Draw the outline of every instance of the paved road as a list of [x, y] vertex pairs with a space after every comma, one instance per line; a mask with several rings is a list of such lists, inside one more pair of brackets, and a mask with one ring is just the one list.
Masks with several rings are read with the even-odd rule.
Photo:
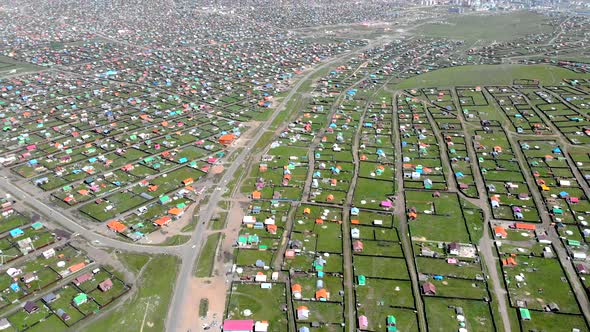
[[6, 178], [0, 177], [0, 189], [5, 192], [10, 194], [15, 198], [20, 201], [28, 203], [29, 207], [37, 212], [42, 214], [51, 219], [68, 230], [79, 234], [95, 245], [106, 246], [127, 251], [158, 254], [156, 253], [163, 253], [178, 254], [181, 246], [161, 247], [123, 242], [94, 232], [81, 226], [80, 224], [56, 209], [46, 204], [27, 192], [12, 183]]

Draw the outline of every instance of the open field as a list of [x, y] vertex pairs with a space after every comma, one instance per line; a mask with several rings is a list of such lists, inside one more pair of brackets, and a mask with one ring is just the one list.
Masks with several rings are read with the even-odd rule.
[[440, 69], [405, 80], [396, 85], [396, 88], [401, 89], [440, 86], [486, 85], [509, 85], [518, 79], [524, 79], [539, 80], [548, 85], [560, 85], [564, 79], [580, 77], [590, 77], [588, 74], [578, 74], [562, 68], [546, 65], [533, 65], [529, 66], [519, 65], [482, 65], [480, 66], [463, 66], [445, 69]]

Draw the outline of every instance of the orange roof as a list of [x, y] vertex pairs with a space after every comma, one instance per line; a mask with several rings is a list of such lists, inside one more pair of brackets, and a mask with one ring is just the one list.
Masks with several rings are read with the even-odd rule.
[[323, 298], [328, 299], [329, 296], [327, 291], [323, 288], [315, 292], [315, 298], [318, 299]]
[[324, 220], [320, 218], [316, 218], [315, 221], [316, 224], [323, 224], [324, 222]]
[[357, 219], [352, 219], [351, 222], [351, 224], [358, 224], [361, 222]]
[[85, 189], [82, 189], [77, 192], [81, 195], [88, 195], [89, 191]]
[[514, 266], [518, 265], [516, 260], [512, 257], [509, 257], [505, 259], [502, 259], [502, 265], [505, 266]]
[[303, 213], [306, 214], [307, 214], [311, 213], [311, 209], [309, 208], [304, 208], [304, 209]]
[[266, 226], [267, 230], [277, 230], [278, 228], [278, 226], [273, 224], [270, 224]]
[[252, 193], [252, 198], [255, 199], [261, 199], [261, 192], [259, 191], [255, 191], [253, 192]]
[[167, 224], [171, 221], [171, 218], [168, 216], [164, 216], [154, 221], [154, 225], [155, 224], [159, 226], [163, 226]]
[[113, 220], [114, 221], [110, 221], [107, 225], [108, 228], [112, 230], [117, 232], [121, 232], [125, 230], [127, 227], [119, 221]]
[[304, 306], [300, 306], [296, 309], [299, 310], [308, 310], [308, 307]]
[[184, 179], [183, 182], [184, 185], [188, 185], [194, 182], [193, 178], [189, 178], [191, 177]]
[[291, 287], [292, 292], [301, 292], [302, 290], [302, 288], [300, 284], [296, 284], [292, 285], [292, 289]]
[[179, 208], [175, 208], [177, 207], [170, 209], [169, 208], [168, 213], [176, 216], [177, 216], [183, 213], [183, 209]]
[[231, 134], [226, 134], [224, 135], [223, 135], [219, 138], [219, 142], [223, 144], [230, 144], [235, 139], [235, 135]]
[[80, 270], [86, 266], [85, 262], [82, 262], [75, 264], [69, 267], [68, 270], [73, 273]]
[[515, 226], [517, 229], [528, 230], [534, 231], [536, 229], [536, 225], [532, 224], [520, 223], [516, 223]]
[[506, 237], [507, 235], [507, 233], [504, 227], [500, 226], [496, 226], [494, 230], [495, 234], [499, 234], [503, 237]]
[[158, 186], [156, 185], [151, 185], [148, 187], [148, 191], [152, 192], [157, 190], [158, 188]]

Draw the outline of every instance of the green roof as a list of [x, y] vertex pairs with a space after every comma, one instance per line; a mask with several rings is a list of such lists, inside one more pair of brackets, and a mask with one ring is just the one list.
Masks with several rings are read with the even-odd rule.
[[359, 275], [358, 278], [358, 284], [362, 286], [366, 285], [366, 279], [364, 275]]
[[529, 310], [526, 308], [519, 308], [519, 310], [520, 316], [522, 320], [531, 320], [531, 316]]
[[84, 303], [87, 302], [88, 298], [86, 294], [84, 293], [79, 293], [73, 300], [76, 305], [79, 305]]

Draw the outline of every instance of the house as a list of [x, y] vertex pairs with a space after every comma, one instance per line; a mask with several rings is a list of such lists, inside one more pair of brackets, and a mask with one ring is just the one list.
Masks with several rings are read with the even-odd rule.
[[560, 310], [559, 306], [556, 303], [552, 302], [548, 304], [546, 308], [547, 311], [555, 312], [559, 312]]
[[457, 242], [452, 242], [447, 245], [447, 250], [449, 254], [454, 255], [459, 255], [459, 254], [461, 247]]
[[535, 231], [536, 227], [537, 226], [533, 224], [521, 223], [515, 223], [515, 225], [514, 225], [516, 229], [521, 230]]
[[7, 329], [11, 327], [11, 325], [7, 318], [4, 318], [0, 319], [0, 330], [4, 330]]
[[22, 281], [27, 284], [39, 279], [38, 278], [37, 275], [33, 273], [28, 273], [24, 275], [21, 278]]
[[46, 295], [42, 297], [43, 302], [47, 304], [54, 302], [57, 298], [55, 294], [52, 292], [51, 292]]
[[[258, 282], [266, 282], [267, 280], [267, 275], [262, 272], [257, 272], [256, 276], [255, 277], [255, 281]], [[265, 265], [263, 264], [262, 264], [263, 266]]]
[[61, 308], [57, 310], [56, 313], [63, 321], [66, 321], [70, 319], [70, 315], [66, 313], [63, 309], [62, 310]]
[[268, 321], [256, 321], [254, 327], [254, 332], [267, 332], [268, 330], [269, 325]]
[[388, 315], [386, 320], [387, 328], [387, 332], [396, 332], [397, 330], [397, 325], [395, 316], [391, 315]]
[[69, 267], [68, 270], [71, 272], [69, 273], [73, 273], [80, 270], [86, 266], [85, 262], [82, 262], [75, 264]]
[[507, 233], [504, 227], [502, 226], [496, 226], [494, 229], [495, 236], [502, 239], [506, 239], [507, 237]]
[[518, 264], [515, 258], [511, 256], [501, 260], [502, 261], [502, 265], [508, 267], [514, 267], [518, 265]]
[[356, 252], [362, 252], [363, 250], [364, 245], [363, 244], [360, 240], [355, 240], [353, 243], [353, 251]]
[[366, 284], [366, 277], [363, 275], [359, 275], [357, 279], [358, 279], [358, 285], [361, 286], [365, 286]]
[[368, 326], [368, 320], [366, 316], [362, 315], [358, 317], [358, 327], [361, 329], [366, 329]]
[[576, 266], [575, 267], [577, 272], [581, 274], [588, 274], [588, 270], [586, 266], [583, 264], [576, 264]]
[[253, 320], [231, 320], [227, 319], [229, 320], [224, 320], [223, 324], [222, 329], [225, 332], [253, 332], [254, 322]]
[[172, 220], [169, 216], [164, 216], [162, 217], [157, 219], [152, 223], [156, 226], [163, 227], [163, 226], [167, 226]]
[[316, 300], [322, 301], [326, 301], [329, 300], [330, 296], [330, 294], [326, 289], [322, 288], [323, 289], [320, 289], [315, 292], [315, 296]]
[[169, 214], [175, 217], [175, 219], [180, 219], [184, 214], [184, 210], [181, 208], [175, 207], [168, 210], [168, 214]]
[[530, 196], [526, 193], [519, 193], [518, 195], [518, 199], [521, 200], [530, 200]]
[[127, 228], [127, 226], [126, 226], [120, 222], [115, 220], [108, 222], [107, 226], [110, 230], [115, 232], [118, 233], [124, 232]]
[[16, 228], [12, 230], [11, 229], [9, 233], [12, 238], [16, 238], [21, 236], [24, 235], [24, 230], [23, 232], [20, 228]]
[[55, 250], [52, 248], [49, 249], [44, 251], [43, 250], [42, 254], [45, 259], [47, 259], [51, 258], [55, 256]]
[[302, 288], [300, 284], [295, 284], [291, 286], [292, 294], [292, 295], [294, 299], [301, 299], [302, 297]]
[[78, 293], [73, 299], [73, 304], [77, 306], [79, 306], [87, 302], [88, 300], [88, 296], [84, 293]]
[[427, 282], [422, 285], [422, 291], [424, 295], [436, 295], [436, 289], [435, 285], [430, 282]]
[[309, 309], [305, 306], [299, 306], [297, 309], [297, 319], [300, 320], [305, 320], [309, 318], [309, 313], [310, 313]]
[[223, 145], [231, 145], [236, 138], [237, 137], [233, 134], [224, 134], [226, 135], [222, 135], [219, 139], [219, 143]]
[[29, 314], [37, 312], [39, 310], [39, 306], [38, 305], [31, 301], [27, 301], [24, 306], [24, 310]]
[[351, 235], [352, 239], [359, 239], [360, 237], [360, 230], [357, 228], [352, 228], [351, 231]]
[[519, 313], [521, 320], [526, 321], [531, 320], [531, 317], [529, 309], [525, 308], [519, 308]]
[[74, 279], [74, 284], [77, 286], [79, 286], [84, 283], [93, 278], [93, 274], [91, 273], [86, 273], [79, 276]]

